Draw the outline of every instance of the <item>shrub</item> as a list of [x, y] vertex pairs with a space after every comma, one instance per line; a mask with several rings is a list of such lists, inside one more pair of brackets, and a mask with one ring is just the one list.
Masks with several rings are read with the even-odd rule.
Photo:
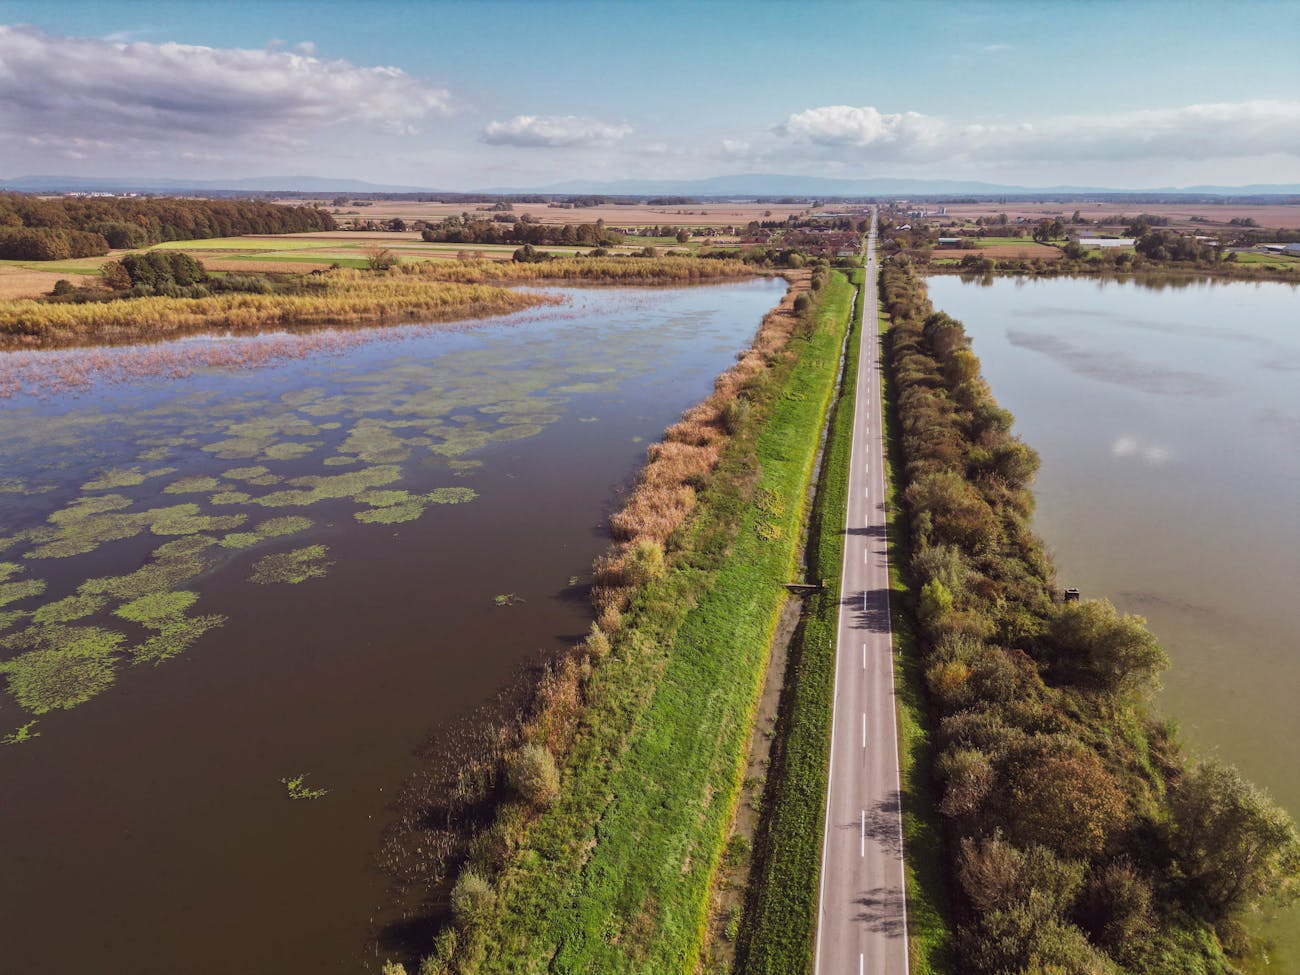
[[742, 429], [751, 412], [750, 404], [745, 400], [738, 397], [729, 400], [723, 408], [722, 415], [722, 421], [724, 429], [729, 436], [734, 436]]
[[1193, 897], [1217, 917], [1224, 917], [1263, 897], [1282, 903], [1300, 898], [1300, 836], [1287, 814], [1268, 796], [1245, 780], [1235, 768], [1211, 761], [1199, 764], [1184, 776], [1173, 791], [1174, 850]]
[[476, 872], [468, 869], [461, 873], [452, 891], [450, 900], [452, 911], [456, 924], [463, 930], [472, 930], [485, 919], [496, 905], [496, 895], [490, 883]]
[[636, 542], [628, 554], [625, 571], [628, 582], [636, 587], [662, 577], [665, 570], [664, 551], [660, 544], [650, 539], [643, 539]]
[[1090, 600], [1064, 605], [1049, 629], [1049, 642], [1057, 657], [1057, 666], [1069, 673], [1081, 676], [1084, 681], [1112, 693], [1132, 692], [1154, 687], [1158, 672], [1168, 666], [1169, 659], [1141, 617], [1120, 614], [1108, 600]]
[[536, 808], [543, 809], [552, 805], [559, 796], [560, 788], [559, 772], [554, 758], [550, 751], [540, 745], [526, 744], [518, 750], [508, 763], [507, 776], [510, 787], [524, 800]]
[[596, 623], [592, 623], [586, 639], [586, 646], [591, 658], [598, 661], [608, 655], [610, 651], [610, 643], [607, 635]]

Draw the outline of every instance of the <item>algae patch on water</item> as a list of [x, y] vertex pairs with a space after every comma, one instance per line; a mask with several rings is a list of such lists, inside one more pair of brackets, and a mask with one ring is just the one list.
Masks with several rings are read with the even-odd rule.
[[55, 709], [67, 709], [85, 702], [111, 685], [115, 678], [115, 654], [125, 637], [119, 633], [95, 627], [73, 627], [55, 625], [30, 628], [0, 641], [2, 647], [26, 651], [0, 664], [0, 669], [7, 677], [8, 689], [22, 707], [35, 714], [42, 714]]
[[94, 594], [73, 594], [57, 601], [43, 605], [32, 614], [33, 623], [44, 624], [72, 622], [98, 613], [110, 602], [106, 596]]
[[214, 477], [206, 475], [195, 475], [181, 478], [169, 484], [163, 488], [163, 493], [170, 494], [199, 493], [207, 493], [219, 490], [224, 486], [221, 481]]
[[254, 530], [250, 531], [227, 534], [218, 543], [223, 547], [233, 549], [247, 548], [273, 538], [299, 533], [310, 529], [314, 523], [311, 519], [301, 516], [283, 516], [269, 519], [260, 523]]
[[142, 471], [137, 467], [112, 469], [103, 472], [97, 477], [82, 485], [82, 490], [90, 491], [103, 490], [110, 490], [123, 487], [131, 487], [143, 484], [146, 480], [174, 472], [176, 468], [161, 468], [149, 471]]
[[249, 581], [260, 584], [284, 583], [297, 584], [313, 578], [323, 578], [332, 563], [325, 559], [328, 549], [324, 544], [318, 544], [282, 553], [272, 554], [259, 559], [254, 565]]
[[198, 599], [198, 594], [190, 591], [168, 591], [147, 594], [122, 605], [113, 611], [115, 616], [155, 629], [167, 621], [181, 617]]
[[34, 579], [12, 582], [0, 583], [0, 608], [15, 602], [43, 594], [47, 585], [44, 580]]
[[196, 617], [177, 616], [161, 618], [156, 627], [158, 632], [134, 648], [131, 652], [137, 663], [147, 662], [160, 663], [185, 651], [209, 630], [226, 623], [227, 616], [214, 614]]

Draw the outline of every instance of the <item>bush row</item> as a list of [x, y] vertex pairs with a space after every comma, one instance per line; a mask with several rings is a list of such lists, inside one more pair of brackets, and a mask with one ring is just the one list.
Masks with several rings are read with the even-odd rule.
[[1011, 432], [1012, 415], [995, 403], [961, 323], [932, 308], [919, 278], [905, 259], [892, 259], [881, 272], [882, 296], [892, 320], [887, 342], [888, 369], [895, 386], [905, 508], [912, 553], [909, 569], [938, 755], [936, 774], [958, 924], [957, 943], [963, 971], [979, 974], [1032, 972], [1230, 972], [1227, 954], [1246, 948], [1240, 918], [1264, 895], [1293, 895], [1300, 880], [1300, 844], [1288, 816], [1232, 770], [1214, 763], [1187, 764], [1171, 729], [1153, 720], [1146, 701], [1167, 658], [1140, 618], [1121, 614], [1105, 600], [1063, 603], [1055, 589], [1053, 568], [1030, 524], [1038, 456]]

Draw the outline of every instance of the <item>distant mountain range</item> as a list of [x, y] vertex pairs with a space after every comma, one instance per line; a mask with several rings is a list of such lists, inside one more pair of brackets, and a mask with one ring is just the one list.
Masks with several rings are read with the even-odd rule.
[[718, 197], [772, 197], [1049, 196], [1114, 195], [1161, 196], [1300, 196], [1300, 184], [1255, 184], [1240, 186], [1201, 186], [1130, 189], [1089, 186], [1030, 187], [963, 180], [888, 178], [855, 179], [753, 173], [684, 180], [631, 179], [612, 181], [573, 180], [541, 186], [502, 186], [459, 189], [380, 184], [354, 179], [304, 176], [260, 177], [214, 180], [200, 180], [153, 177], [89, 177], [34, 175], [0, 180], [0, 188], [24, 192], [130, 192], [171, 193], [188, 192], [265, 193], [461, 193]]

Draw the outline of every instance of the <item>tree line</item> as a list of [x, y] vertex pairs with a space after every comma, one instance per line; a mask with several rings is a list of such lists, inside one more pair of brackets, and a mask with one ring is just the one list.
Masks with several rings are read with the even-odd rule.
[[423, 230], [421, 236], [427, 242], [486, 244], [564, 245], [594, 247], [615, 246], [623, 241], [622, 235], [606, 228], [602, 220], [589, 224], [569, 225], [551, 225], [518, 220], [508, 223], [491, 220], [468, 219], [452, 216]]
[[1011, 432], [1013, 417], [993, 398], [961, 323], [934, 310], [908, 260], [894, 257], [881, 272], [882, 295], [893, 322], [887, 337], [888, 367], [894, 383], [910, 556], [908, 565], [936, 754], [934, 761], [962, 971], [978, 975], [1027, 972], [1227, 973], [1235, 970], [1227, 958], [1249, 946], [1241, 918], [1262, 899], [1293, 899], [1300, 888], [1300, 840], [1288, 815], [1229, 766], [1185, 760], [1173, 728], [1152, 718], [1147, 702], [1167, 658], [1141, 618], [1120, 613], [1106, 600], [1063, 602], [1043, 543], [1030, 529], [1038, 455]]
[[0, 193], [0, 259], [54, 260], [105, 255], [109, 250], [147, 247], [161, 242], [257, 234], [279, 234], [332, 230], [337, 228], [331, 215], [314, 207], [281, 205], [255, 200], [105, 197], [63, 197], [49, 200], [18, 193]]

